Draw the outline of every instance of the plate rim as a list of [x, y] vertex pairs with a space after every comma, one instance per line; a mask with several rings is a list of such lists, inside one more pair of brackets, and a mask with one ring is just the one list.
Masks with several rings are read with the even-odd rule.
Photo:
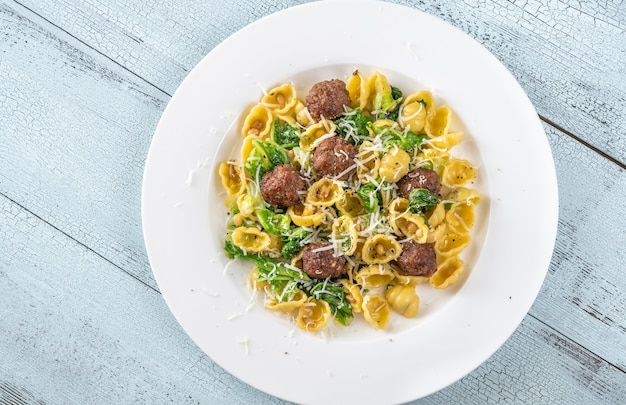
[[[322, 9], [329, 7], [323, 2], [314, 2], [288, 8], [262, 18], [248, 25], [227, 38], [210, 52], [197, 64], [183, 81], [170, 100], [156, 129], [146, 161], [142, 186], [142, 227], [149, 260], [157, 283], [162, 291], [169, 290], [161, 279], [161, 270], [155, 270], [159, 265], [153, 265], [154, 252], [151, 256], [154, 244], [151, 234], [152, 228], [147, 224], [152, 220], [149, 213], [152, 209], [149, 197], [153, 192], [151, 188], [152, 165], [151, 155], [154, 146], [163, 132], [162, 124], [172, 105], [179, 102], [177, 96], [182, 89], [191, 83], [211, 58], [217, 53], [228, 47], [231, 41], [246, 34], [253, 27], [259, 27], [271, 20], [292, 14], [303, 13], [310, 8], [318, 8]], [[433, 21], [462, 36], [481, 48], [501, 67], [502, 73], [510, 83], [511, 79], [522, 94], [522, 102], [534, 112], [532, 105], [517, 82], [506, 68], [480, 44], [448, 23], [435, 17], [409, 7], [394, 4], [371, 1], [338, 0], [333, 2], [334, 6], [358, 4], [362, 7], [376, 7], [382, 10], [392, 10], [408, 12], [423, 19]], [[544, 180], [555, 185], [551, 198], [551, 212], [546, 212], [546, 218], [552, 220], [551, 227], [547, 230], [549, 235], [546, 239], [553, 241], [549, 247], [550, 254], [547, 261], [543, 259], [545, 269], [539, 283], [535, 280], [532, 297], [527, 297], [522, 306], [525, 307], [524, 316], [534, 301], [547, 271], [556, 238], [558, 215], [558, 193], [554, 163], [551, 153], [549, 153], [551, 171]], [[257, 386], [249, 377], [237, 371], [239, 366], [229, 366], [223, 362], [215, 361], [222, 367], [237, 377], [259, 389], [281, 398], [302, 402], [307, 402], [307, 398], [300, 398], [291, 393], [286, 393], [278, 389], [272, 389], [265, 386]], [[428, 392], [417, 397], [413, 397], [410, 392], [404, 392], [396, 398], [390, 398], [393, 403], [396, 399], [400, 402], [415, 399], [436, 391], [454, 382], [480, 365], [482, 361], [469, 369], [466, 366], [460, 376], [439, 387], [435, 387]], [[494, 346], [484, 361], [495, 352], [514, 331], [522, 320], [523, 315], [512, 329], [505, 332], [506, 337]], [[178, 310], [172, 308], [168, 294], [164, 292], [163, 296], [173, 314], [191, 338], [196, 341], [189, 333], [177, 314]], [[535, 125], [543, 135], [544, 147], [550, 152], [546, 136], [537, 116]], [[547, 151], [543, 150], [544, 158]], [[201, 343], [196, 342], [201, 348]], [[544, 250], [543, 255], [547, 255]]]

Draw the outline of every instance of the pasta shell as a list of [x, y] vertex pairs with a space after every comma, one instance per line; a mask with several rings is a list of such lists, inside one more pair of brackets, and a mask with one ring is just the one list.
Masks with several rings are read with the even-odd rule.
[[311, 299], [299, 307], [296, 319], [296, 323], [300, 329], [310, 332], [318, 331], [327, 325], [328, 322], [331, 315], [331, 311], [329, 305], [326, 301]]
[[375, 288], [387, 285], [394, 279], [395, 273], [386, 265], [372, 265], [359, 269], [355, 275], [355, 278], [360, 285], [364, 288]]
[[395, 239], [383, 234], [378, 234], [365, 241], [361, 253], [361, 257], [363, 261], [369, 264], [378, 264], [387, 263], [399, 257], [402, 251], [402, 249], [399, 243]]
[[453, 256], [448, 258], [438, 265], [437, 271], [431, 276], [429, 282], [432, 287], [440, 289], [446, 288], [455, 283], [458, 279], [464, 269], [464, 262], [457, 256]]
[[249, 112], [244, 121], [242, 128], [242, 135], [245, 137], [251, 135], [261, 138], [265, 138], [269, 136], [273, 120], [272, 114], [270, 110], [261, 104], [257, 104]]
[[335, 134], [336, 125], [332, 121], [322, 120], [317, 123], [308, 127], [302, 134], [300, 140], [300, 146], [305, 150], [310, 151], [316, 148], [318, 144], [328, 137], [336, 135]]
[[271, 240], [267, 233], [256, 228], [248, 227], [238, 227], [233, 230], [231, 237], [234, 244], [238, 247], [247, 252], [253, 252], [257, 253], [265, 250], [270, 246]]
[[261, 101], [264, 106], [275, 114], [280, 115], [286, 114], [294, 107], [298, 101], [295, 88], [292, 84], [287, 83], [272, 89], [263, 97]]
[[414, 93], [406, 97], [402, 105], [399, 117], [399, 121], [403, 129], [409, 128], [408, 129], [413, 132], [420, 133], [424, 128], [425, 123], [428, 111], [434, 106], [432, 94], [427, 91], [419, 91], [421, 92]]
[[387, 302], [384, 298], [378, 295], [365, 295], [362, 306], [364, 317], [370, 325], [378, 329], [386, 329], [388, 325], [391, 315], [391, 311]]
[[219, 174], [223, 185], [227, 192], [231, 196], [239, 196], [246, 190], [246, 183], [244, 171], [242, 166], [238, 165], [232, 161], [222, 162], [219, 167]]
[[477, 174], [476, 169], [474, 169], [469, 161], [462, 159], [450, 159], [444, 166], [441, 178], [441, 183], [446, 186], [452, 188], [460, 187], [475, 179]]
[[324, 220], [326, 213], [317, 207], [310, 204], [299, 204], [295, 206], [289, 207], [287, 211], [287, 215], [291, 218], [292, 222], [298, 226], [305, 227], [312, 227], [319, 226]]
[[271, 310], [281, 312], [291, 312], [303, 306], [307, 301], [307, 295], [303, 291], [299, 290], [294, 294], [291, 300], [284, 302], [277, 302], [276, 300], [272, 300], [268, 302], [266, 302], [265, 307]]
[[417, 295], [414, 287], [410, 285], [394, 285], [387, 289], [385, 293], [385, 298], [393, 310], [402, 315], [408, 318], [413, 318], [417, 316], [419, 310], [420, 300], [418, 295]]
[[370, 89], [368, 79], [363, 75], [357, 71], [347, 80], [346, 87], [349, 93], [352, 108], [358, 108], [362, 110], [366, 108], [368, 101], [370, 93]]
[[447, 134], [449, 129], [451, 117], [451, 109], [447, 106], [441, 106], [431, 111], [426, 120], [424, 129], [429, 138], [434, 138], [442, 136]]
[[410, 156], [407, 152], [401, 149], [396, 146], [383, 155], [380, 162], [379, 175], [382, 179], [388, 182], [395, 183], [407, 174], [409, 170]]
[[323, 178], [312, 184], [307, 193], [305, 201], [309, 204], [316, 206], [324, 206], [329, 207], [344, 198], [344, 190], [335, 180], [328, 178]]

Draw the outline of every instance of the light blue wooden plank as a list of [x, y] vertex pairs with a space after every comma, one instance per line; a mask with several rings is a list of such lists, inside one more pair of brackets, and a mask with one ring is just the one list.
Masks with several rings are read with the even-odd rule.
[[[11, 80], [0, 82], [0, 114], [4, 119], [3, 136], [6, 142], [0, 143], [0, 191], [54, 226], [151, 287], [156, 288], [143, 247], [139, 210], [139, 196], [143, 162], [153, 127], [167, 97], [128, 74], [103, 57], [90, 55], [88, 49], [34, 16], [26, 16], [6, 7], [0, 15], [3, 32], [13, 40], [2, 44], [1, 72]], [[623, 262], [623, 243], [613, 234], [606, 232], [607, 224], [624, 222], [617, 214], [626, 209], [626, 202], [618, 198], [611, 201], [613, 209], [603, 211], [609, 216], [580, 224], [580, 211], [586, 207], [591, 214], [598, 203], [598, 196], [623, 195], [624, 178], [621, 170], [591, 151], [553, 131], [551, 137], [559, 169], [559, 180], [562, 190], [561, 224], [555, 257], [571, 257], [571, 246], [575, 246], [577, 255], [597, 263], [591, 277], [580, 277], [580, 282], [567, 276], [580, 272], [577, 260], [556, 261], [532, 314], [602, 357], [624, 368], [624, 351], [619, 350], [624, 340], [624, 295], [613, 292], [611, 301], [605, 299], [606, 291], [619, 291], [624, 282], [617, 272]], [[586, 179], [603, 179], [602, 183], [588, 180], [583, 193], [578, 191], [582, 184], [581, 169]], [[612, 324], [600, 321], [604, 316], [613, 320]], [[585, 243], [590, 235], [594, 235], [594, 243]], [[604, 258], [597, 256], [600, 251], [608, 252]], [[571, 162], [583, 162], [579, 168]]]
[[139, 279], [156, 288], [144, 249], [140, 218], [140, 192], [145, 158], [154, 129], [168, 99], [165, 95], [117, 66], [101, 55], [89, 55], [78, 42], [38, 18], [31, 19], [9, 7], [0, 5], [0, 38], [5, 38], [0, 43], [0, 113], [2, 123], [0, 149], [0, 191], [113, 262]]
[[160, 294], [121, 271], [107, 261], [5, 198], [0, 196], [0, 403], [5, 403], [3, 391], [13, 391], [30, 402], [36, 400], [51, 404], [183, 403], [273, 404], [281, 402], [250, 387], [228, 374], [203, 354], [180, 328], [168, 309]]
[[507, 404], [511, 403], [540, 405], [565, 404], [621, 404], [626, 402], [626, 374], [587, 352], [578, 345], [528, 315], [508, 341], [488, 360], [473, 372], [448, 388], [417, 402], [417, 404]]
[[[0, 197], [0, 357], [0, 402], [10, 395], [30, 402], [80, 404], [113, 403], [276, 404], [284, 402], [255, 390], [228, 374], [199, 351], [180, 329], [157, 292], [128, 276], [110, 263], [4, 197]], [[626, 374], [531, 317], [527, 317], [510, 339], [484, 364], [457, 383], [414, 404], [464, 403], [468, 404], [505, 403], [562, 404], [617, 404], [626, 401]]]
[[[451, 2], [404, 0], [395, 1], [439, 17], [464, 31], [491, 50], [511, 71], [523, 86], [540, 114], [622, 162], [626, 162], [626, 138], [620, 135], [626, 132], [626, 63], [626, 10], [621, 1], [589, 2], [562, 0], [547, 2], [498, 0], [484, 1], [472, 0]], [[158, 3], [148, 8], [143, 1], [113, 1], [104, 3], [80, 0], [59, 0], [47, 2], [22, 0], [21, 3], [168, 93], [172, 93], [193, 66], [219, 42], [245, 25], [267, 14], [305, 1], [201, 0]], [[462, 66], [464, 62], [450, 55], [450, 62]], [[384, 33], [394, 41], [403, 41], [390, 33]]]
[[[626, 132], [626, 79], [626, 18], [626, 8], [621, 0], [599, 2], [595, 1], [559, 0], [553, 1], [510, 0], [447, 2], [404, 0], [394, 0], [394, 2], [412, 6], [440, 17], [470, 35], [492, 52], [511, 72], [524, 88], [539, 114], [621, 162], [626, 164], [626, 138], [620, 135]], [[455, 60], [451, 54], [451, 63], [464, 63]]]
[[[579, 143], [546, 125], [546, 129], [554, 155], [559, 185], [560, 215], [557, 239], [550, 269], [541, 291], [530, 313], [585, 347], [593, 347], [594, 352], [626, 371], [626, 278], [623, 273], [626, 260], [626, 216], [622, 215], [626, 207], [624, 200], [626, 193], [626, 170], [596, 154], [590, 152]], [[526, 196], [529, 201], [529, 223], [532, 227], [532, 207], [541, 203], [541, 196]]]

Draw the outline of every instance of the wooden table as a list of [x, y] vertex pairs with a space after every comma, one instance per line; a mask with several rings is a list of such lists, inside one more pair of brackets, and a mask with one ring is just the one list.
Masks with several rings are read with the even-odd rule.
[[[171, 315], [154, 280], [146, 254], [141, 227], [140, 195], [144, 162], [156, 124], [173, 92], [193, 67], [211, 49], [235, 31], [267, 14], [305, 2], [296, 0], [178, 1], [2, 0], [0, 8], [0, 403], [142, 403], [263, 404], [283, 402], [251, 387], [224, 371], [194, 345]], [[457, 383], [416, 403], [626, 404], [626, 3], [614, 0], [600, 2], [512, 0], [445, 2], [425, 0], [399, 2], [442, 18], [469, 34], [496, 55], [521, 83], [541, 117], [554, 155], [559, 184], [560, 214], [557, 241], [548, 274], [536, 302], [512, 337], [485, 363]], [[533, 207], [542, 204], [541, 196], [528, 196], [530, 227]]]

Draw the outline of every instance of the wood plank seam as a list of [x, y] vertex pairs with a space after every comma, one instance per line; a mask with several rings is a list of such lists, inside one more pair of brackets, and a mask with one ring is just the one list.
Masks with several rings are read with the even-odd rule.
[[74, 35], [70, 32], [55, 24], [51, 21], [36, 12], [23, 4], [16, 0], [13, 0], [13, 2], [24, 10], [33, 15], [36, 16], [47, 23], [51, 26], [59, 30], [97, 54], [107, 59], [117, 66], [121, 68], [142, 81], [165, 95], [170, 99], [172, 95], [157, 86], [116, 61], [107, 55], [101, 52], [97, 49], [91, 46], [83, 41], [79, 38]]
[[[60, 30], [72, 38], [98, 54], [104, 57], [131, 74], [165, 95], [170, 99], [173, 95], [163, 89], [121, 64], [102, 52], [83, 41], [68, 31], [55, 24], [30, 8], [16, 0], [12, 1], [32, 14], [45, 21], [52, 26]], [[583, 139], [552, 120], [542, 115], [538, 115], [540, 119], [547, 124], [560, 131], [597, 153], [608, 160], [614, 163], [626, 171], [626, 163], [621, 162], [612, 156], [602, 151], [598, 148], [583, 140]], [[141, 42], [132, 38], [130, 38], [137, 42]]]
[[84, 243], [78, 240], [43, 218], [27, 208], [18, 202], [14, 200], [2, 192], [0, 192], [0, 195], [26, 212], [44, 223], [60, 233], [71, 240], [75, 242], [81, 246], [86, 249], [113, 266], [119, 269], [131, 277], [159, 294], [161, 294], [159, 290], [150, 285], [145, 282], [106, 257], [95, 250], [91, 248]]
[[612, 367], [617, 370], [621, 372], [626, 374], [626, 369], [624, 369], [612, 362], [603, 357], [602, 356], [591, 351], [577, 342], [566, 334], [559, 330], [558, 330], [553, 326], [548, 324], [542, 320], [535, 316], [529, 311], [527, 315], [543, 325], [547, 328], [562, 336], [569, 342], [579, 348], [583, 351], [588, 353], [596, 357]]
[[586, 147], [591, 150], [625, 170], [626, 170], [626, 164], [621, 162], [615, 158], [587, 142], [570, 131], [564, 128], [558, 124], [551, 120], [546, 117], [539, 115], [540, 120], [565, 134]]
[[[73, 237], [42, 218], [2, 193], [0, 193], [1, 196], [5, 198], [11, 203], [15, 205], [43, 223], [79, 245], [116, 268], [119, 269], [137, 281], [145, 285], [158, 294], [161, 295], [160, 291], [145, 283], [105, 257], [87, 246]], [[529, 311], [526, 315], [535, 320], [543, 325], [548, 329], [561, 336], [567, 343], [577, 347], [583, 352], [585, 352], [607, 364], [609, 366], [623, 373], [626, 373], [626, 371], [607, 359], [583, 346], [577, 342], [565, 333], [544, 322]]]

